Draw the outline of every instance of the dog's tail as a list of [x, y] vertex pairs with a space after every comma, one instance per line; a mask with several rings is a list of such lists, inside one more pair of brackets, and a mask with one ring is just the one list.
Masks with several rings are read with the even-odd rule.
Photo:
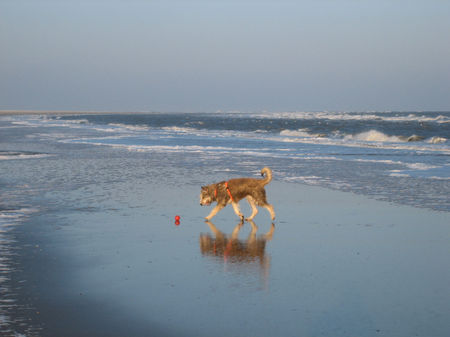
[[272, 179], [272, 172], [270, 168], [266, 167], [264, 167], [261, 171], [261, 175], [266, 177], [263, 178], [265, 179], [262, 179], [263, 184], [265, 185], [269, 183]]

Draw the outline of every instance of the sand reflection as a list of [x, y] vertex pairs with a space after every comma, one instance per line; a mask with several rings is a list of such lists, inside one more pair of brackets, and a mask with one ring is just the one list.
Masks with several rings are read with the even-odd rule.
[[269, 274], [270, 264], [270, 257], [265, 251], [267, 241], [272, 240], [275, 227], [272, 223], [270, 230], [264, 234], [257, 235], [258, 227], [253, 221], [249, 221], [251, 227], [251, 231], [246, 239], [239, 239], [239, 233], [245, 223], [238, 223], [230, 235], [222, 233], [212, 222], [206, 222], [213, 234], [205, 233], [200, 233], [200, 248], [202, 255], [214, 258], [217, 262], [235, 266], [245, 266], [246, 271], [255, 269], [260, 271], [266, 280]]

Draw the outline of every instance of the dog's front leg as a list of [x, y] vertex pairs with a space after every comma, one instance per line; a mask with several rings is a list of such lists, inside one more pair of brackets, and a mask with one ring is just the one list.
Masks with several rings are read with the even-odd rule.
[[224, 208], [224, 206], [219, 204], [217, 204], [210, 213], [205, 219], [209, 221], [212, 218], [222, 209]]
[[239, 205], [237, 202], [232, 202], [232, 205], [235, 212], [240, 218], [243, 223], [244, 220], [244, 216], [241, 212]]
[[247, 196], [247, 200], [249, 203], [252, 209], [252, 214], [246, 220], [248, 221], [252, 221], [254, 217], [255, 217], [258, 212], [258, 210], [256, 206], [255, 201], [251, 196]]

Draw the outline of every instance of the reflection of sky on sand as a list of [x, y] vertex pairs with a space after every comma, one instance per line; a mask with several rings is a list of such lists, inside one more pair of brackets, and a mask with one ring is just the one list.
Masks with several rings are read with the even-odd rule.
[[[25, 308], [17, 302], [17, 294], [18, 290], [11, 281], [12, 275], [17, 268], [14, 258], [17, 253], [16, 241], [12, 233], [15, 227], [21, 224], [22, 221], [36, 210], [25, 208], [10, 208], [0, 206], [0, 335], [5, 336], [9, 335], [14, 336], [22, 336], [16, 331], [16, 327], [30, 335], [37, 334], [38, 328], [30, 324], [26, 315], [32, 310], [29, 307]], [[24, 280], [20, 280], [19, 283], [27, 282]], [[0, 195], [0, 197], [5, 197], [5, 195]]]
[[251, 227], [251, 231], [246, 239], [239, 239], [239, 232], [245, 223], [238, 223], [230, 235], [227, 235], [222, 232], [211, 222], [206, 222], [214, 235], [200, 233], [200, 249], [203, 256], [211, 257], [219, 263], [224, 265], [226, 271], [236, 272], [240, 273], [247, 272], [260, 272], [266, 284], [268, 279], [270, 270], [270, 256], [267, 255], [265, 250], [266, 246], [266, 242], [272, 240], [275, 227], [273, 223], [267, 233], [261, 235], [257, 235], [258, 227], [253, 221], [249, 221]]

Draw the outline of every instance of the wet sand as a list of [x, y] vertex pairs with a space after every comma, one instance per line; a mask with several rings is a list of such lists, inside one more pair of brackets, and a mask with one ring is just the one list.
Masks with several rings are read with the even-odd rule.
[[[273, 181], [267, 188], [269, 200], [275, 207], [277, 218], [273, 227], [266, 211], [262, 208], [255, 219], [255, 226], [247, 222], [241, 228], [231, 207], [227, 207], [208, 224], [202, 219], [211, 209], [197, 205], [201, 176], [187, 179], [180, 174], [169, 186], [149, 178], [112, 186], [101, 184], [78, 191], [67, 192], [66, 199], [72, 201], [71, 207], [41, 213], [16, 230], [16, 237], [22, 246], [19, 263], [21, 271], [15, 274], [15, 281], [26, 280], [20, 290], [19, 303], [28, 305], [30, 322], [42, 336], [363, 336], [449, 336], [450, 271], [448, 267], [450, 229], [448, 213], [394, 205], [351, 194], [302, 185]], [[181, 215], [180, 225], [174, 223], [174, 215]], [[250, 214], [250, 209], [242, 202], [243, 213]], [[106, 199], [106, 190], [116, 191]]]

